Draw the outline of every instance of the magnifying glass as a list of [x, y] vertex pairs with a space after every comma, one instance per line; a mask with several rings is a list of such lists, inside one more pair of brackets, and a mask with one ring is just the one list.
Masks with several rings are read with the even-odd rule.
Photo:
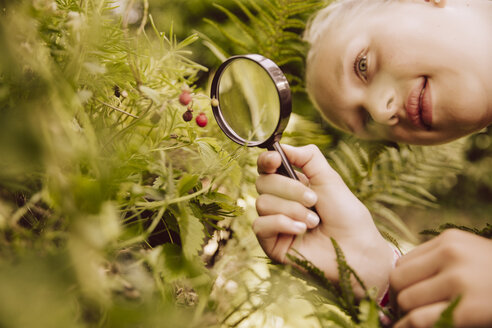
[[239, 144], [250, 147], [258, 147], [276, 151], [281, 155], [282, 165], [276, 172], [299, 181], [279, 142], [282, 134], [288, 123], [292, 108], [292, 101], [289, 83], [281, 70], [272, 60], [256, 54], [249, 54], [231, 57], [220, 66], [213, 79], [211, 91], [211, 98], [217, 100], [212, 102], [212, 107], [215, 118], [220, 128], [230, 139]]

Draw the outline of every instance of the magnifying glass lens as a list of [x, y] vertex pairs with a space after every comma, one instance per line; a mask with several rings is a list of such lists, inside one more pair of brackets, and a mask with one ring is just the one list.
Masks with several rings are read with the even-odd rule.
[[218, 91], [223, 118], [232, 131], [247, 143], [252, 142], [256, 143], [265, 141], [274, 134], [280, 118], [280, 105], [278, 93], [275, 83], [265, 69], [252, 60], [246, 59], [237, 59], [229, 64], [221, 76], [220, 83]]
[[250, 54], [231, 57], [220, 66], [213, 79], [211, 90], [211, 98], [217, 100], [212, 106], [214, 116], [219, 126], [230, 139], [241, 145], [251, 147], [259, 147], [277, 151], [281, 155], [282, 165], [276, 172], [297, 180], [298, 178], [282, 149], [279, 142], [283, 131], [287, 125], [291, 111], [291, 93], [287, 79], [279, 67], [269, 59], [257, 54]]

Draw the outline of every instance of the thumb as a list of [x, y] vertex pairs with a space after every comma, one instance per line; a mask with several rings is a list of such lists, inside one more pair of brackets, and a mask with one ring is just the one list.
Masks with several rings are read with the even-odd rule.
[[319, 149], [314, 144], [302, 147], [282, 146], [286, 155], [294, 166], [301, 168], [303, 172], [309, 180], [309, 187], [318, 194], [319, 198], [316, 208], [323, 222], [330, 228], [333, 234], [335, 228], [339, 228], [348, 232], [353, 228], [370, 225], [373, 226], [372, 218], [368, 210], [352, 192], [347, 186], [340, 176], [328, 163], [326, 159]]
[[316, 145], [309, 145], [301, 147], [295, 147], [288, 145], [282, 145], [282, 148], [292, 165], [301, 169], [309, 180], [311, 187], [322, 186], [329, 184], [333, 184], [337, 187], [341, 187], [342, 185], [347, 188], [345, 184], [337, 172], [330, 166], [322, 153]]

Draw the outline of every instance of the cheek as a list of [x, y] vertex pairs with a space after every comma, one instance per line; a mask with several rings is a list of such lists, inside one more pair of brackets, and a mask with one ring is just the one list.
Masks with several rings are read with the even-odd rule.
[[482, 128], [490, 123], [487, 120], [487, 102], [488, 96], [481, 83], [473, 76], [467, 77], [462, 75], [454, 74], [456, 75], [444, 76], [439, 80], [441, 84], [436, 83], [436, 89], [433, 101], [435, 104], [435, 110], [436, 126], [449, 129], [465, 130], [473, 132]]

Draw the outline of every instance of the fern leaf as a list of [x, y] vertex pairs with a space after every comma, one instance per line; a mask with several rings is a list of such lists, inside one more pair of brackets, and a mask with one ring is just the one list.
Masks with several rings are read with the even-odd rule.
[[335, 284], [327, 279], [323, 271], [316, 267], [312, 263], [305, 259], [300, 254], [296, 252], [299, 257], [289, 254], [287, 255], [288, 259], [306, 271], [314, 280], [313, 282], [324, 291], [323, 296], [334, 303], [337, 302], [339, 293]]
[[334, 152], [330, 154], [330, 156], [331, 160], [335, 163], [334, 167], [336, 171], [337, 171], [348, 186], [352, 189], [354, 188], [355, 182], [353, 178], [352, 177], [352, 172], [349, 166], [345, 164], [345, 163], [339, 155], [335, 152]]
[[253, 26], [257, 26], [263, 29], [266, 29], [266, 26], [264, 22], [256, 15], [251, 12], [248, 7], [243, 4], [240, 0], [234, 0], [235, 3], [248, 18]]
[[225, 13], [230, 20], [235, 24], [242, 33], [240, 33], [244, 36], [248, 36], [252, 41], [257, 41], [257, 34], [248, 25], [244, 23], [236, 16], [230, 11], [226, 8], [218, 4], [214, 4], [215, 7], [219, 9], [224, 13]]
[[358, 147], [349, 147], [346, 143], [342, 141], [339, 145], [340, 150], [342, 151], [345, 156], [350, 162], [352, 166], [355, 171], [355, 176], [360, 177], [362, 177], [366, 175], [366, 173], [363, 169], [361, 163], [361, 157], [363, 156], [358, 155]]
[[372, 202], [367, 205], [370, 211], [375, 214], [378, 221], [388, 221], [389, 225], [394, 227], [398, 232], [402, 233], [404, 237], [413, 242], [417, 242], [417, 239], [397, 214], [390, 209], [377, 202]]
[[437, 205], [434, 203], [425, 199], [416, 196], [408, 191], [408, 189], [402, 188], [393, 191], [392, 194], [400, 198], [400, 199], [408, 201], [408, 203], [416, 207], [422, 206], [420, 207], [424, 208], [437, 208]]
[[225, 30], [222, 26], [216, 23], [215, 21], [205, 18], [204, 21], [215, 27], [228, 41], [234, 44], [235, 44], [243, 50], [241, 51], [246, 51], [247, 53], [248, 46], [243, 42], [239, 40], [226, 31]]
[[461, 299], [461, 295], [451, 302], [447, 308], [443, 311], [440, 317], [434, 326], [434, 328], [452, 328], [454, 327], [453, 320], [453, 314], [455, 309], [459, 303]]
[[343, 301], [345, 309], [352, 318], [357, 318], [358, 312], [357, 307], [355, 303], [355, 295], [352, 288], [351, 275], [352, 271], [346, 262], [345, 257], [340, 247], [336, 241], [332, 237], [331, 239], [332, 243], [335, 250], [338, 267], [339, 279], [339, 284], [341, 292], [341, 300]]

